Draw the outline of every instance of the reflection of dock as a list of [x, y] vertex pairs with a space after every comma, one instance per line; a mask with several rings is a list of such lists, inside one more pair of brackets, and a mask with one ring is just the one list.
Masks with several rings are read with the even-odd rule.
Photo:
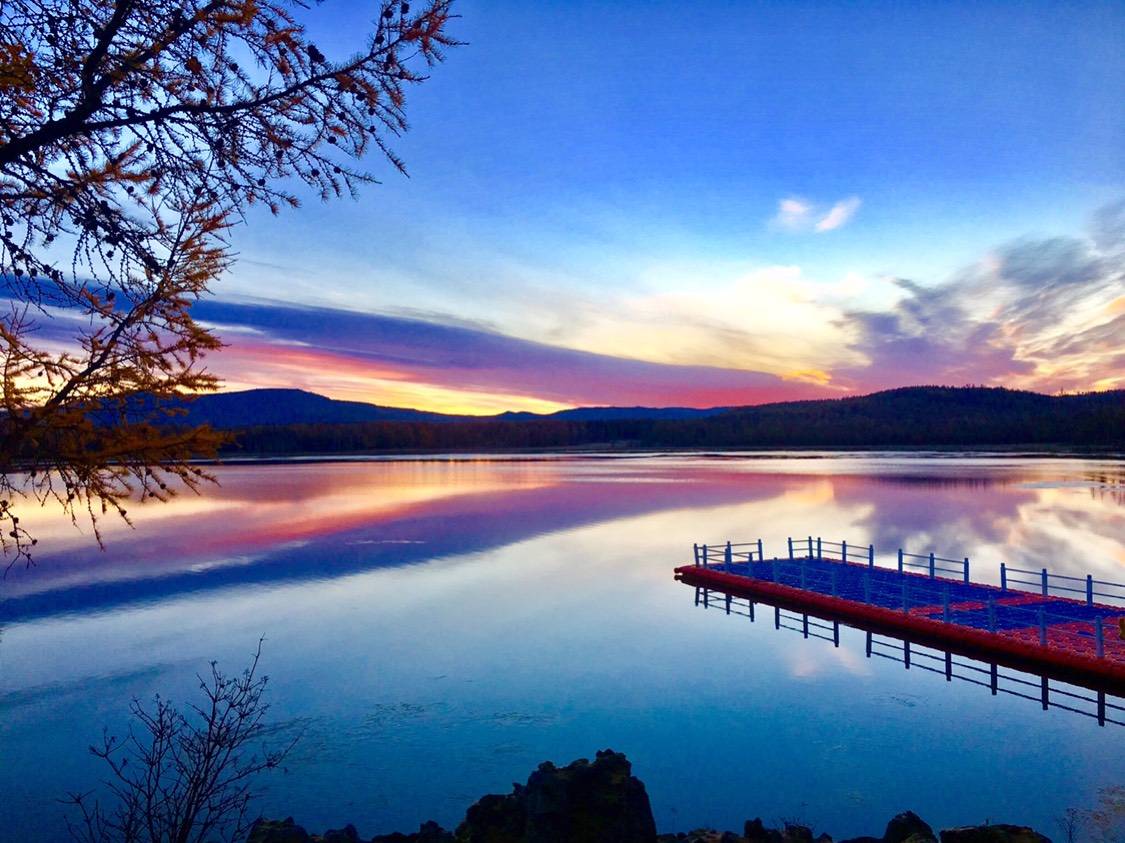
[[[1053, 681], [1049, 676], [1003, 670], [998, 662], [965, 657], [956, 651], [922, 646], [907, 639], [880, 635], [869, 629], [865, 631], [865, 653], [868, 658], [883, 658], [902, 664], [907, 670], [914, 669], [942, 675], [950, 682], [958, 680], [989, 689], [993, 696], [1004, 694], [1038, 702], [1044, 710], [1059, 709], [1095, 719], [1102, 725], [1111, 724], [1125, 726], [1125, 698], [1108, 695], [1104, 688], [1093, 688]], [[823, 619], [805, 612], [794, 613], [772, 605], [774, 629], [794, 631], [806, 638], [816, 638], [840, 646], [841, 621]], [[753, 600], [702, 587], [695, 587], [695, 605], [754, 620], [766, 602], [757, 606]], [[851, 624], [855, 629], [864, 629], [856, 624]]]
[[[1119, 625], [1125, 617], [1125, 606], [1099, 602], [1113, 599], [1125, 604], [1125, 586], [1097, 580], [1021, 570], [1002, 566], [1000, 587], [970, 581], [968, 559], [956, 560], [898, 552], [895, 568], [877, 565], [873, 548], [810, 538], [789, 542], [785, 557], [766, 558], [762, 543], [695, 546], [695, 564], [676, 568], [676, 577], [689, 584], [835, 621], [844, 621], [870, 631], [888, 633], [910, 641], [1073, 682], [1125, 694], [1125, 645]], [[1016, 588], [1034, 584], [1036, 592]]]

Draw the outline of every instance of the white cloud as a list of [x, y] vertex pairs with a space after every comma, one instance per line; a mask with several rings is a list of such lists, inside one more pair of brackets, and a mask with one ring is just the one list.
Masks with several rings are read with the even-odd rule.
[[817, 232], [823, 232], [833, 230], [846, 224], [855, 214], [861, 204], [859, 197], [853, 196], [837, 202], [816, 224], [815, 228]]
[[821, 233], [837, 229], [846, 224], [855, 215], [861, 204], [861, 199], [855, 195], [838, 201], [829, 208], [811, 202], [800, 197], [790, 196], [779, 201], [777, 212], [771, 222], [773, 226], [790, 232], [802, 232], [813, 231]]
[[810, 203], [796, 197], [788, 197], [780, 201], [777, 214], [774, 219], [774, 223], [783, 229], [796, 231], [806, 229], [812, 221], [813, 207]]

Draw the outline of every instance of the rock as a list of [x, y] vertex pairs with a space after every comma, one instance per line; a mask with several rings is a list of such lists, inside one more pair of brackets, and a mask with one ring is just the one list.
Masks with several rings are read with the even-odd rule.
[[311, 838], [304, 828], [295, 824], [292, 816], [282, 820], [269, 820], [262, 818], [255, 821], [251, 827], [247, 839], [247, 843], [310, 843]]
[[582, 758], [560, 769], [546, 762], [532, 773], [525, 787], [516, 786], [509, 796], [485, 796], [469, 809], [454, 837], [462, 843], [656, 843], [656, 831], [650, 803], [643, 783], [631, 775], [631, 764], [623, 754], [607, 750], [597, 753], [594, 763]]
[[743, 837], [747, 843], [781, 843], [782, 839], [781, 833], [775, 829], [771, 828], [766, 828], [760, 818], [755, 819], [744, 822]]
[[324, 843], [359, 843], [359, 839], [357, 831], [354, 825], [348, 824], [344, 829], [338, 830], [327, 830], [320, 839]]
[[376, 835], [370, 843], [453, 843], [454, 839], [452, 834], [433, 821], [429, 821], [421, 825], [418, 832], [407, 834], [399, 832], [385, 835]]
[[813, 838], [811, 829], [801, 825], [793, 824], [786, 822], [782, 834], [782, 840], [786, 843], [813, 843]]
[[1051, 843], [1050, 839], [1028, 827], [1002, 824], [994, 825], [972, 826], [941, 830], [940, 835], [941, 843]]
[[923, 843], [936, 840], [935, 836], [931, 827], [912, 811], [906, 811], [895, 816], [888, 822], [882, 839], [884, 843], [903, 843], [913, 836], [918, 836], [922, 838], [914, 843]]

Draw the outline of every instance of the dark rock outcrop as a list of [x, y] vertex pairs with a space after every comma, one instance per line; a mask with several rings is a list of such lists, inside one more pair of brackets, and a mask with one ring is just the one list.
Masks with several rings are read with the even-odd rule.
[[252, 825], [246, 843], [310, 843], [311, 837], [304, 828], [295, 824], [294, 819], [290, 817], [283, 820], [275, 820], [259, 819]]
[[924, 843], [924, 841], [936, 841], [933, 829], [915, 813], [911, 811], [905, 811], [895, 816], [888, 822], [882, 839], [883, 843], [903, 843], [911, 838], [919, 838], [913, 843]]
[[487, 795], [469, 808], [465, 820], [455, 831], [458, 843], [656, 843], [656, 831], [650, 803], [643, 783], [631, 775], [631, 764], [623, 754], [607, 750], [597, 753], [594, 763], [582, 758], [560, 769], [547, 761], [529, 776], [526, 786], [516, 785], [508, 796]]
[[747, 843], [781, 843], [781, 834], [776, 829], [770, 828], [766, 828], [760, 818], [755, 819], [744, 822], [743, 836]]
[[370, 843], [453, 843], [454, 839], [452, 833], [445, 830], [435, 822], [428, 821], [421, 826], [418, 832], [410, 834], [397, 832], [385, 835], [376, 835]]
[[1002, 824], [994, 825], [972, 826], [941, 830], [940, 835], [941, 843], [1051, 843], [1050, 839], [1028, 827]]
[[[767, 827], [759, 817], [745, 822], [742, 834], [705, 828], [657, 836], [649, 799], [644, 784], [632, 774], [630, 761], [622, 754], [607, 750], [598, 752], [593, 763], [581, 758], [562, 768], [545, 761], [530, 776], [525, 785], [515, 784], [510, 795], [486, 795], [469, 808], [465, 818], [453, 834], [433, 822], [424, 823], [416, 833], [395, 833], [375, 836], [369, 843], [833, 843], [832, 837], [823, 833], [816, 838], [809, 827], [786, 822], [781, 829]], [[246, 843], [363, 843], [353, 825], [313, 836], [290, 818], [283, 820], [259, 820], [252, 826]], [[1050, 839], [1028, 827], [1001, 824], [942, 829], [939, 843], [1051, 843]], [[891, 818], [881, 839], [867, 836], [847, 839], [839, 843], [938, 843], [931, 826], [910, 810]]]
[[813, 843], [813, 836], [812, 829], [805, 826], [786, 822], [781, 833], [781, 837], [784, 843]]

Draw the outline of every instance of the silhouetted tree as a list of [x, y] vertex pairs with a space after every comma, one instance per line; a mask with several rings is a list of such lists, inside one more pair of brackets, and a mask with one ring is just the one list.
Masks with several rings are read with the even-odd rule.
[[255, 795], [254, 784], [259, 773], [278, 767], [295, 743], [296, 737], [275, 749], [257, 745], [266, 733], [264, 720], [269, 708], [263, 697], [269, 678], [257, 675], [262, 644], [261, 640], [248, 668], [238, 677], [225, 676], [212, 661], [209, 677], [198, 677], [203, 702], [190, 705], [186, 714], [158, 695], [149, 709], [135, 699], [130, 707], [134, 722], [124, 740], [105, 734], [101, 745], [89, 747], [91, 752], [106, 763], [110, 772], [105, 785], [113, 801], [107, 807], [91, 793], [71, 794], [67, 801], [77, 809], [80, 819], [67, 822], [73, 838], [81, 843], [201, 843], [219, 838], [226, 840], [243, 839], [248, 827], [248, 806]]
[[[191, 318], [191, 307], [232, 260], [224, 235], [250, 205], [263, 204], [274, 212], [299, 205], [292, 185], [302, 181], [328, 199], [374, 179], [355, 164], [372, 146], [403, 171], [387, 140], [405, 130], [404, 94], [454, 41], [447, 33], [451, 0], [376, 3], [377, 20], [357, 54], [331, 59], [310, 40], [297, 16], [308, 7], [300, 0], [0, 0], [0, 339], [4, 356], [0, 400], [0, 538], [5, 552], [29, 559], [31, 540], [16, 517], [11, 500], [22, 493], [60, 501], [72, 515], [84, 510], [93, 521], [109, 510], [126, 517], [125, 500], [134, 493], [163, 500], [174, 477], [193, 488], [206, 476], [187, 461], [193, 455], [213, 453], [222, 438], [206, 428], [175, 430], [159, 425], [161, 400], [215, 388], [201, 361], [220, 342]], [[131, 399], [141, 392], [155, 400], [139, 404]]]

